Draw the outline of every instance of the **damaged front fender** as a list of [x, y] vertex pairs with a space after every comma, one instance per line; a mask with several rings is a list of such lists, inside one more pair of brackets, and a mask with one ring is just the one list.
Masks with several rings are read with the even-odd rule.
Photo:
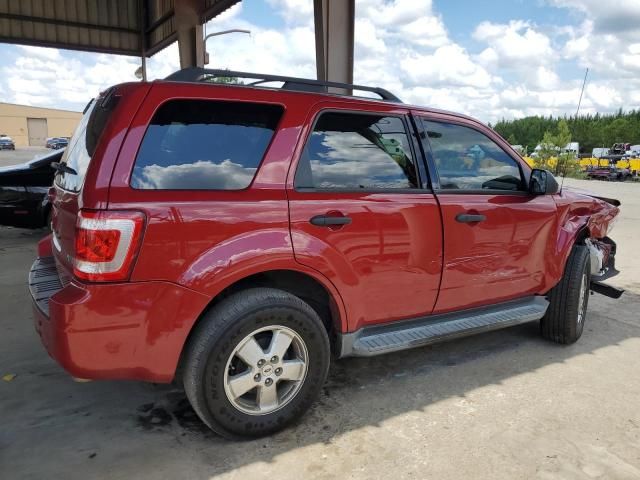
[[[613, 261], [615, 254], [615, 243], [606, 237], [612, 229], [619, 213], [620, 202], [614, 199], [604, 199], [565, 187], [561, 193], [554, 196], [558, 210], [558, 225], [556, 245], [557, 260], [551, 273], [550, 277], [553, 284], [547, 286], [551, 288], [559, 282], [563, 274], [565, 266], [573, 245], [577, 242], [584, 242], [587, 247], [591, 244], [595, 252], [589, 252], [596, 256], [596, 261], [592, 266], [592, 274], [596, 277], [602, 274], [602, 269], [608, 269], [609, 257]], [[595, 277], [594, 281], [601, 281]], [[593, 269], [598, 269], [595, 273]]]

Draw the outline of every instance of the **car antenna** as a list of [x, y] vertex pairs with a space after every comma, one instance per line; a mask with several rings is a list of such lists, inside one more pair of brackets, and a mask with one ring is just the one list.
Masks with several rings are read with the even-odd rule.
[[[587, 76], [590, 68], [586, 68], [585, 74], [579, 100], [576, 111], [575, 118], [576, 122], [578, 121], [578, 117], [582, 99], [587, 80]], [[559, 193], [562, 194], [563, 185], [567, 170], [568, 159], [565, 160], [563, 167], [563, 173], [560, 186]], [[579, 151], [577, 153], [579, 156]]]

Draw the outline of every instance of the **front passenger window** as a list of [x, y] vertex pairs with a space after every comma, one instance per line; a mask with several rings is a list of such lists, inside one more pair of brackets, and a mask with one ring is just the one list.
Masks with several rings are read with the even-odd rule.
[[478, 131], [471, 128], [459, 125], [423, 120], [431, 147], [440, 181], [440, 188], [454, 190], [493, 190], [512, 191], [525, 190], [519, 166], [516, 161], [491, 139]]

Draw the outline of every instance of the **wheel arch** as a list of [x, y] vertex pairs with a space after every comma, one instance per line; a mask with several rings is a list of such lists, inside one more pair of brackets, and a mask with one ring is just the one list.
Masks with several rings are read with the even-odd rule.
[[347, 331], [346, 311], [341, 297], [333, 285], [319, 274], [308, 270], [288, 268], [282, 268], [256, 272], [242, 277], [231, 282], [214, 295], [190, 328], [182, 347], [176, 371], [176, 378], [181, 367], [191, 339], [196, 328], [209, 311], [226, 298], [249, 288], [264, 287], [277, 288], [296, 296], [309, 304], [318, 314], [326, 329], [333, 349], [336, 334]]
[[561, 280], [563, 275], [570, 255], [572, 250], [575, 245], [583, 245], [586, 239], [590, 237], [591, 233], [588, 224], [588, 217], [581, 223], [573, 226], [568, 229], [566, 225], [560, 227], [556, 247], [556, 254], [560, 261], [555, 263], [556, 268], [552, 269], [548, 275], [546, 287], [547, 292], [557, 285]]

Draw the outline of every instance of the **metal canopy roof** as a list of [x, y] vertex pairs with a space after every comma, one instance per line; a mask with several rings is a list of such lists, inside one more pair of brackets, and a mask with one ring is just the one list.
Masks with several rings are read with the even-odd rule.
[[[177, 39], [177, 28], [185, 16], [190, 17], [186, 23], [196, 21], [203, 24], [241, 0], [0, 0], [0, 42], [118, 54], [141, 56], [143, 51], [146, 56], [151, 56]], [[176, 20], [176, 10], [182, 18]]]

